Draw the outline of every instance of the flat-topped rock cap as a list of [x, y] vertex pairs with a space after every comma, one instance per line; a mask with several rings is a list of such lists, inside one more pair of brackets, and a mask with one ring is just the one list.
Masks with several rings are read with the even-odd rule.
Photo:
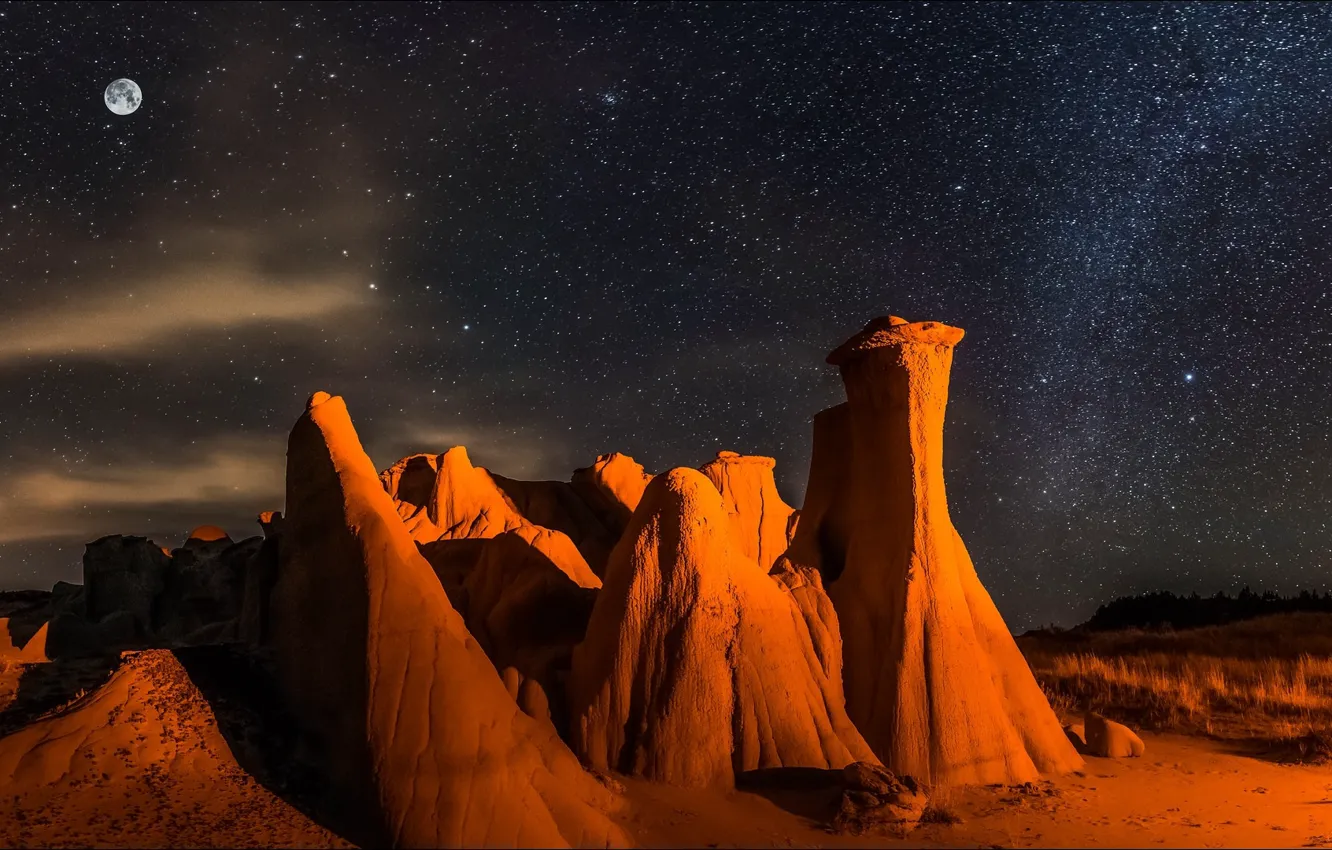
[[962, 329], [937, 322], [909, 322], [894, 315], [873, 319], [857, 334], [837, 348], [827, 357], [826, 362], [836, 366], [860, 356], [874, 349], [902, 344], [955, 345], [965, 335]]
[[742, 455], [732, 451], [723, 450], [718, 452], [715, 459], [708, 463], [745, 464], [764, 466], [770, 468], [775, 468], [775, 459], [771, 457], [752, 455]]

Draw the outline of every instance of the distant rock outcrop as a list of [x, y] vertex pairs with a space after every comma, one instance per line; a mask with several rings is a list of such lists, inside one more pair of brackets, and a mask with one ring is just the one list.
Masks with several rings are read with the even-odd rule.
[[572, 540], [595, 573], [600, 573], [619, 532], [582, 499], [578, 489], [564, 481], [521, 481], [494, 474], [483, 468], [473, 466], [465, 448], [460, 445], [439, 456], [420, 454], [404, 458], [379, 475], [385, 490], [394, 498], [398, 513], [415, 540], [423, 546], [443, 540], [487, 539], [528, 524], [561, 532]]
[[787, 531], [793, 509], [783, 501], [777, 491], [773, 474], [775, 459], [761, 456], [744, 456], [728, 451], [721, 451], [714, 460], [700, 468], [722, 495], [724, 504], [735, 528], [737, 540], [745, 557], [755, 561], [766, 571], [788, 547]]
[[1040, 771], [1068, 771], [1082, 764], [978, 576], [947, 513], [942, 460], [943, 425], [953, 347], [963, 336], [962, 330], [933, 322], [913, 323], [889, 316], [875, 321], [829, 356], [828, 362], [840, 367], [849, 401], [817, 416], [809, 491], [787, 559], [796, 564], [821, 569], [842, 628], [847, 712], [888, 769], [935, 784], [1008, 783], [1036, 780]]
[[643, 467], [627, 455], [616, 452], [599, 456], [593, 465], [574, 471], [571, 481], [574, 487], [590, 506], [602, 513], [606, 525], [622, 534], [653, 476], [645, 472]]
[[783, 766], [839, 768], [853, 761], [877, 761], [849, 720], [814, 650], [804, 618], [792, 596], [756, 563], [742, 556], [717, 488], [697, 470], [680, 468], [660, 475], [651, 482], [612, 556], [583, 643], [576, 647], [568, 686], [572, 746], [594, 769], [616, 770], [674, 784], [694, 786], [731, 786], [740, 772]]
[[[273, 631], [276, 656], [296, 714], [328, 752], [330, 775], [352, 802], [378, 811], [388, 843], [405, 847], [486, 846], [601, 846], [628, 842], [604, 813], [616, 802], [609, 792], [581, 767], [550, 726], [523, 713], [453, 607], [398, 516], [361, 445], [341, 399], [316, 392], [290, 434], [287, 473], [287, 509], [278, 582], [273, 595]], [[451, 509], [440, 503], [432, 521], [449, 522]]]
[[86, 616], [89, 621], [96, 622], [116, 612], [127, 612], [134, 616], [140, 630], [150, 631], [158, 624], [157, 601], [165, 589], [172, 557], [145, 537], [113, 535], [101, 538], [87, 545], [83, 558]]

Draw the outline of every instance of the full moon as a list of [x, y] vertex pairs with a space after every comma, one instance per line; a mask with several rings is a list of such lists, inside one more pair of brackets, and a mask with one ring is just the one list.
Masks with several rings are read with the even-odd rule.
[[142, 102], [142, 93], [140, 87], [132, 80], [122, 78], [114, 81], [105, 89], [104, 100], [107, 108], [114, 113], [120, 115], [127, 115], [135, 112]]

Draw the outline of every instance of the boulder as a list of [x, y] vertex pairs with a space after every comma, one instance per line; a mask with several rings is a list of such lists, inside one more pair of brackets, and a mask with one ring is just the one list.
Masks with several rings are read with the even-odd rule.
[[[620, 845], [628, 838], [607, 816], [618, 800], [582, 768], [551, 726], [525, 715], [452, 606], [432, 569], [421, 555], [363, 449], [342, 400], [317, 392], [291, 432], [287, 458], [287, 518], [283, 532], [279, 576], [272, 598], [273, 647], [291, 710], [328, 756], [327, 772], [348, 807], [373, 814], [384, 843], [402, 847]], [[435, 516], [447, 524], [454, 515], [442, 508]]]
[[1086, 755], [1090, 754], [1087, 748], [1085, 730], [1085, 725], [1081, 723], [1069, 724], [1063, 727], [1066, 736], [1077, 752], [1081, 755]]
[[880, 765], [872, 763], [857, 762], [844, 767], [842, 774], [844, 788], [833, 825], [838, 831], [856, 834], [884, 832], [901, 837], [918, 825], [928, 804], [928, 796], [911, 776], [898, 777]]
[[846, 711], [888, 769], [933, 785], [1033, 782], [1044, 771], [1070, 771], [1082, 764], [979, 578], [947, 511], [942, 462], [943, 427], [953, 349], [964, 332], [942, 324], [889, 317], [874, 320], [827, 358], [840, 369], [849, 401], [817, 416], [807, 498], [787, 557], [793, 564], [821, 571], [841, 627]]
[[700, 468], [722, 495], [724, 504], [733, 524], [742, 553], [766, 570], [770, 569], [776, 560], [788, 547], [787, 531], [793, 509], [783, 501], [777, 491], [773, 474], [775, 459], [761, 456], [744, 456], [728, 451], [721, 451], [714, 460]]
[[1084, 721], [1086, 747], [1089, 754], [1101, 757], [1118, 758], [1141, 757], [1145, 751], [1145, 745], [1141, 738], [1128, 727], [1094, 712], [1085, 713]]
[[158, 623], [157, 602], [166, 585], [171, 559], [160, 547], [143, 537], [113, 535], [102, 538], [87, 545], [83, 558], [86, 617], [94, 623], [116, 612], [127, 611], [136, 618], [140, 629], [151, 632]]
[[677, 785], [731, 787], [741, 772], [776, 767], [840, 768], [853, 761], [877, 761], [847, 717], [815, 651], [803, 615], [791, 594], [741, 551], [719, 492], [701, 472], [680, 468], [658, 476], [649, 485], [611, 559], [583, 642], [575, 648], [568, 684], [571, 744], [585, 762], [598, 771], [615, 770]]

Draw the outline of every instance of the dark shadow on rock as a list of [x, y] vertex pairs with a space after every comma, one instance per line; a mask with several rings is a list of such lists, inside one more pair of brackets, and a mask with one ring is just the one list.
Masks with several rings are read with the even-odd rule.
[[13, 700], [0, 711], [0, 737], [8, 736], [50, 712], [70, 704], [83, 694], [92, 692], [104, 684], [119, 665], [119, 659], [115, 655], [67, 659], [49, 662], [26, 664], [20, 676]]
[[466, 618], [467, 612], [467, 599], [463, 586], [466, 578], [478, 563], [490, 539], [465, 538], [461, 539], [443, 539], [427, 543], [417, 543], [418, 549], [434, 571], [454, 608]]
[[49, 605], [51, 594], [45, 591], [19, 591], [0, 594], [0, 617], [7, 617], [10, 638], [13, 644], [18, 647], [25, 646], [47, 620], [49, 616]]
[[294, 718], [285, 709], [272, 663], [262, 652], [249, 651], [238, 643], [179, 648], [171, 650], [213, 711], [221, 733], [240, 767], [266, 788], [319, 825], [362, 847], [387, 846], [375, 827], [366, 823], [355, 807], [339, 806], [334, 800], [316, 749], [304, 738]]
[[434, 491], [438, 473], [429, 456], [419, 455], [411, 458], [403, 469], [398, 482], [397, 497], [401, 502], [408, 504], [419, 510], [427, 506]]
[[784, 810], [822, 826], [830, 824], [836, 815], [844, 788], [842, 771], [808, 767], [781, 767], [777, 768], [764, 768], [741, 772], [736, 778], [736, 789], [764, 797]]

